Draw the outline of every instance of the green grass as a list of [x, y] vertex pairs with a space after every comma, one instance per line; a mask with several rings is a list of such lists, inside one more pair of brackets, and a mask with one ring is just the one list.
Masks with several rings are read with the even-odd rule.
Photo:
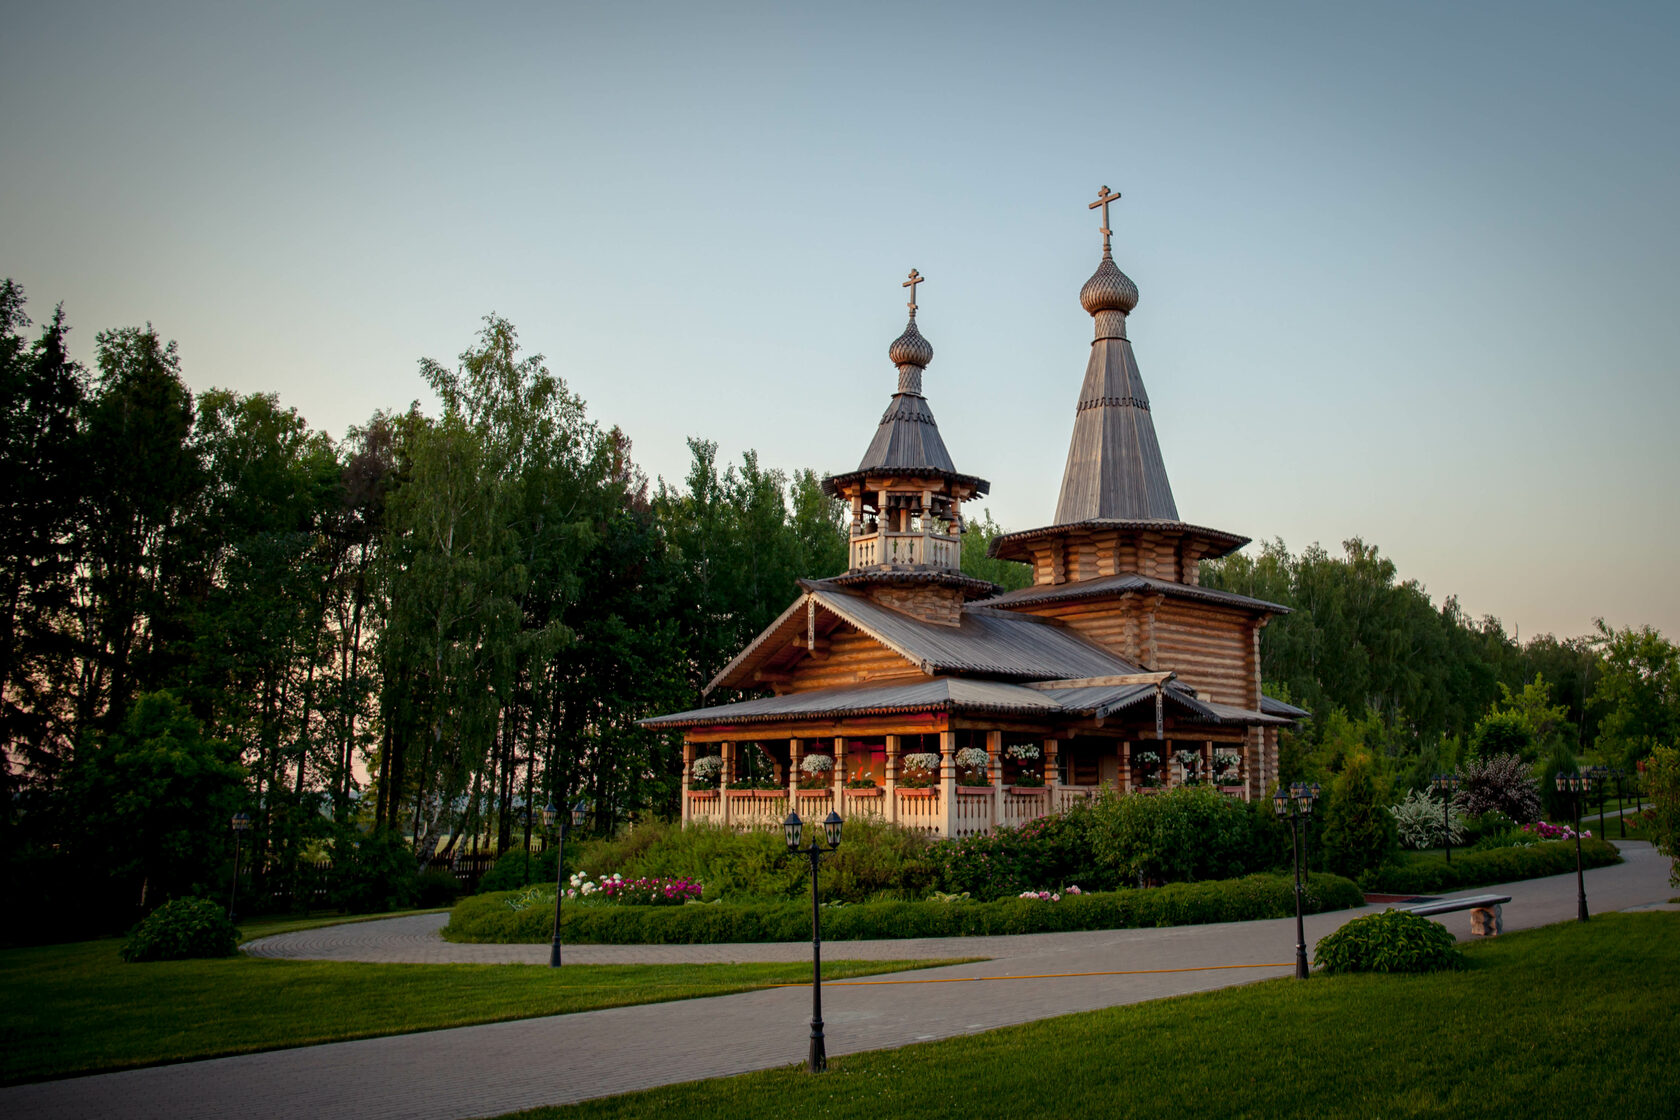
[[1424, 976], [1318, 975], [1306, 983], [1285, 980], [1053, 1019], [965, 1037], [836, 1059], [826, 1074], [814, 1077], [795, 1067], [517, 1114], [527, 1120], [684, 1116], [685, 1120], [779, 1120], [783, 1116], [952, 1118], [1183, 1117], [1442, 1117], [1534, 1117], [1596, 1114], [1631, 1120], [1675, 1116], [1680, 1095], [1680, 1065], [1672, 1053], [1680, 1022], [1680, 913], [1612, 914], [1468, 945], [1468, 970]]
[[[290, 961], [235, 957], [218, 960], [125, 964], [118, 955], [119, 940], [0, 951], [0, 1084], [293, 1046], [736, 992], [782, 983], [810, 982], [810, 964], [570, 965], [561, 970], [519, 965], [433, 965]], [[953, 961], [834, 962], [825, 962], [824, 975], [835, 979], [949, 963]]]

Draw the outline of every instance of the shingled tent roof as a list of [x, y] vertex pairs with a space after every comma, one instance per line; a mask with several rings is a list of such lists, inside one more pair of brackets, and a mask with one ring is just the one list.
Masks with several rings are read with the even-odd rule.
[[944, 443], [926, 398], [922, 394], [922, 374], [934, 355], [932, 346], [918, 331], [913, 303], [907, 328], [889, 348], [889, 357], [899, 369], [899, 384], [856, 471], [823, 479], [822, 488], [833, 497], [843, 484], [870, 476], [937, 478], [968, 484], [981, 496], [989, 491], [988, 481], [958, 472]]
[[1054, 523], [1062, 525], [1095, 519], [1178, 520], [1178, 514], [1151, 417], [1149, 400], [1126, 330], [1127, 316], [1137, 303], [1137, 286], [1116, 267], [1106, 247], [1103, 260], [1080, 294], [1083, 306], [1094, 317], [1096, 331], [1080, 396]]

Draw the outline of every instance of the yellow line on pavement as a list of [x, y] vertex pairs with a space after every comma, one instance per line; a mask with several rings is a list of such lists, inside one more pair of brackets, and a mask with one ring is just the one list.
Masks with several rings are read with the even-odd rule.
[[[1161, 969], [1097, 971], [1007, 976], [873, 980], [842, 980], [825, 982], [825, 986], [851, 986], [947, 983], [1111, 976], [1180, 973], [1215, 970], [1292, 967], [1293, 962], [1234, 964]], [[809, 983], [779, 983], [770, 987], [808, 987]]]

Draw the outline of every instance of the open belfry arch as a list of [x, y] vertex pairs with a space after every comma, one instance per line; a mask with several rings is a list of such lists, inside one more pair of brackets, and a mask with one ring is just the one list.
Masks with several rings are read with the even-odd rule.
[[849, 511], [849, 570], [834, 578], [801, 581], [800, 597], [728, 664], [706, 688], [761, 695], [642, 721], [650, 728], [683, 732], [682, 818], [745, 827], [776, 827], [789, 811], [875, 816], [940, 836], [969, 835], [1055, 813], [1106, 788], [1132, 792], [1202, 781], [1242, 799], [1261, 796], [1277, 771], [1277, 731], [1308, 714], [1261, 694], [1259, 632], [1282, 606], [1199, 586], [1199, 562], [1229, 555], [1248, 539], [1180, 520], [1126, 324], [1139, 292], [1113, 261], [1108, 206], [1121, 196], [1104, 187], [1090, 208], [1102, 210], [1103, 257], [1079, 297], [1096, 325], [1053, 523], [996, 539], [990, 554], [1030, 565], [1033, 585], [1009, 593], [959, 570], [964, 503], [988, 493], [989, 482], [956, 469], [922, 390], [934, 350], [917, 325], [919, 271], [909, 272], [908, 326], [888, 349], [898, 385], [857, 468], [822, 483]]

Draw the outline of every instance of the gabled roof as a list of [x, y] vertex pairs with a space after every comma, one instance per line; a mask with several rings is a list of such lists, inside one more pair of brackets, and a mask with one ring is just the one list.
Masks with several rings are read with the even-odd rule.
[[1044, 603], [1112, 596], [1132, 592], [1156, 592], [1170, 597], [1199, 601], [1251, 611], [1282, 615], [1291, 613], [1288, 607], [1226, 591], [1127, 573], [1054, 585], [1031, 586], [1004, 593], [977, 604], [986, 608], [1013, 609]]
[[1023, 680], [1048, 680], [1136, 673], [1138, 667], [1077, 635], [1040, 618], [1008, 611], [966, 607], [957, 626], [934, 624], [890, 609], [862, 595], [837, 590], [811, 589], [759, 635], [706, 686], [705, 693], [719, 687], [751, 687], [750, 673], [803, 632], [806, 613], [812, 606], [852, 626], [903, 657], [908, 664], [929, 675], [952, 674]]
[[1278, 699], [1268, 696], [1262, 695], [1260, 709], [1263, 713], [1295, 720], [1311, 717], [1311, 712]]

